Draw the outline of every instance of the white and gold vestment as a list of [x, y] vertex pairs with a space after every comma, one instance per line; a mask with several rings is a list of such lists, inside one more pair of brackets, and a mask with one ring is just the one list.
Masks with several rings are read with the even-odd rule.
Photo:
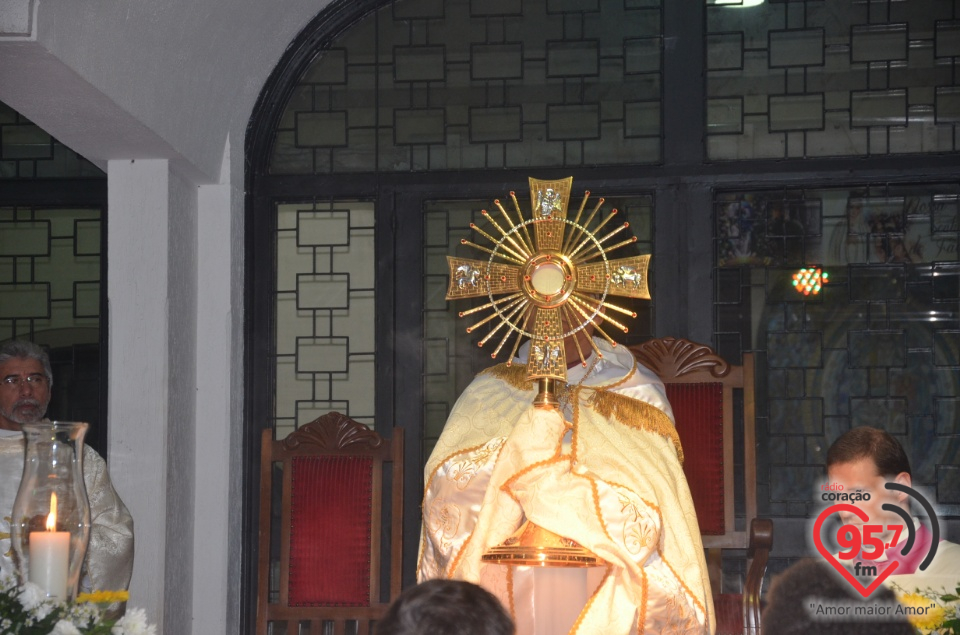
[[[133, 519], [112, 485], [104, 459], [90, 447], [84, 445], [83, 468], [85, 485], [89, 501], [91, 526], [89, 543], [80, 584], [81, 593], [96, 590], [124, 590], [128, 588], [132, 572], [134, 551]], [[24, 456], [24, 440], [22, 432], [0, 430], [0, 574], [16, 574], [10, 538], [10, 524], [12, 511], [23, 472]]]
[[496, 366], [479, 374], [457, 401], [425, 469], [424, 520], [418, 569], [419, 580], [446, 577], [478, 582], [498, 596], [522, 625], [530, 583], [524, 568], [481, 562], [481, 555], [510, 536], [525, 519], [584, 546], [609, 564], [571, 632], [580, 635], [626, 635], [632, 633], [712, 633], [714, 620], [707, 572], [694, 507], [681, 466], [682, 452], [662, 383], [652, 372], [636, 364], [630, 351], [597, 340], [604, 357], [588, 359], [587, 369], [570, 369], [562, 414], [530, 407], [535, 393], [522, 364]]

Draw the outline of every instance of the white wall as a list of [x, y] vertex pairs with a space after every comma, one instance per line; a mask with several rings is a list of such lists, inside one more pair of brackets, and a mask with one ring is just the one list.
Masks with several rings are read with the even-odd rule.
[[237, 633], [239, 616], [241, 462], [240, 457], [243, 408], [243, 325], [244, 135], [257, 96], [288, 44], [330, 0], [230, 0], [165, 0], [159, 3], [124, 0], [4, 0], [0, 5], [0, 98], [58, 139], [107, 171], [109, 192], [108, 237], [110, 467], [113, 480], [135, 517], [136, 549], [131, 605], [145, 607], [166, 633]]
[[[290, 41], [330, 0], [229, 0], [165, 0], [161, 2], [136, 2], [129, 0], [33, 0], [36, 9], [35, 42], [49, 57], [65, 65], [56, 85], [40, 74], [12, 89], [0, 85], [0, 97], [67, 145], [95, 161], [116, 158], [169, 158], [175, 170], [198, 180], [197, 184], [218, 182], [224, 143], [229, 136], [234, 148], [243, 149], [242, 135], [255, 101], [265, 81]], [[7, 94], [30, 95], [30, 110], [21, 109]], [[8, 66], [8, 60], [0, 58], [0, 66]]]

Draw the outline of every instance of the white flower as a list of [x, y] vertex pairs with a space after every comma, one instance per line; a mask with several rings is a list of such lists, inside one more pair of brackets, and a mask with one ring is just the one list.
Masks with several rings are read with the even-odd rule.
[[87, 603], [69, 606], [66, 612], [62, 617], [69, 619], [75, 625], [81, 629], [88, 628], [97, 624], [100, 620], [100, 612], [97, 606]]
[[12, 573], [3, 573], [0, 579], [0, 589], [5, 590], [16, 588], [18, 585], [18, 581]]
[[18, 596], [19, 603], [28, 611], [34, 611], [47, 599], [45, 593], [40, 587], [32, 583], [28, 582], [23, 585]]
[[37, 622], [47, 617], [55, 607], [55, 600], [50, 600], [42, 588], [32, 583], [28, 582], [23, 585], [18, 595], [18, 599], [20, 603], [24, 608]]
[[49, 635], [81, 635], [81, 633], [73, 623], [65, 620], [59, 620]]
[[147, 623], [145, 610], [134, 608], [128, 610], [126, 614], [111, 628], [111, 635], [156, 635], [156, 627]]

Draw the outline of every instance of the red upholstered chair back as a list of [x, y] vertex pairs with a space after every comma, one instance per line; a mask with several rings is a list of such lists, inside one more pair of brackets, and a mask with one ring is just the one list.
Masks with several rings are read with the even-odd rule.
[[290, 509], [290, 543], [288, 593], [290, 606], [369, 606], [371, 602], [371, 538], [373, 458], [364, 456], [300, 456], [292, 458]]
[[[772, 522], [756, 518], [756, 454], [753, 359], [751, 354], [744, 354], [743, 366], [730, 365], [707, 346], [686, 340], [667, 337], [649, 341], [631, 348], [638, 361], [656, 373], [664, 383], [673, 411], [685, 458], [683, 467], [691, 492], [707, 557], [718, 623], [717, 634], [760, 633], [760, 588], [772, 539]], [[730, 594], [722, 593], [722, 549], [746, 549], [748, 553], [748, 576], [742, 593]], [[742, 405], [742, 435], [739, 441], [735, 432], [734, 407], [739, 393]], [[735, 463], [737, 441], [742, 443], [742, 464]], [[736, 514], [738, 507], [743, 510], [745, 517], [738, 529]]]
[[684, 468], [697, 514], [701, 535], [717, 536], [725, 534], [725, 488], [723, 430], [723, 384], [718, 382], [692, 384], [682, 383], [666, 383], [667, 396], [673, 408], [678, 433], [686, 456], [693, 458], [684, 462]]
[[[271, 624], [284, 623], [286, 633], [300, 633], [300, 623], [309, 622], [311, 632], [324, 632], [325, 625], [332, 625], [334, 632], [370, 633], [374, 622], [400, 592], [403, 430], [395, 428], [389, 441], [365, 426], [338, 413], [329, 413], [293, 432], [283, 440], [273, 440], [273, 430], [265, 430], [262, 437], [257, 630], [258, 635], [267, 635]], [[387, 598], [380, 597], [382, 510], [386, 508], [390, 509], [390, 588]], [[384, 495], [384, 464], [391, 465], [392, 490]]]

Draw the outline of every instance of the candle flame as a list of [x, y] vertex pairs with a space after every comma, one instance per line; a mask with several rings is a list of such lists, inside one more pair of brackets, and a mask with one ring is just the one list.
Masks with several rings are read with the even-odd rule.
[[51, 532], [56, 531], [57, 515], [56, 511], [57, 503], [57, 497], [55, 493], [51, 493], [50, 513], [48, 514], [46, 524], [46, 529]]

